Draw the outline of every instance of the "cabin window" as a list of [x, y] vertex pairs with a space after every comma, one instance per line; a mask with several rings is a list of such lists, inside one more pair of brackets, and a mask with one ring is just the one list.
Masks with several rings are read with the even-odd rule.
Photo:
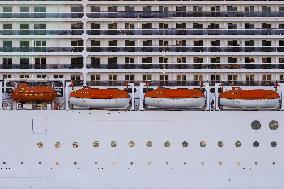
[[130, 141], [129, 143], [129, 147], [134, 147], [135, 145], [134, 141]]
[[251, 124], [251, 128], [254, 130], [259, 130], [261, 128], [261, 124], [258, 120], [254, 120]]
[[170, 147], [170, 143], [171, 142], [167, 141], [164, 143], [164, 147]]
[[275, 120], [273, 120], [269, 122], [269, 128], [272, 130], [277, 130], [279, 126], [279, 123]]
[[257, 141], [256, 140], [253, 144], [254, 147], [259, 147], [259, 142]]
[[60, 148], [61, 144], [60, 142], [56, 142], [54, 146], [56, 147], [54, 148]]
[[241, 147], [241, 142], [240, 141], [236, 141], [235, 144], [236, 147]]
[[277, 147], [277, 142], [276, 141], [272, 141], [271, 143], [271, 147]]
[[78, 148], [79, 146], [78, 142], [73, 142], [73, 145], [72, 143], [73, 148]]
[[218, 147], [223, 147], [224, 145], [223, 141], [218, 141]]
[[94, 141], [93, 143], [93, 147], [97, 148], [98, 146], [99, 148], [99, 142], [98, 141]]
[[187, 141], [183, 141], [182, 143], [182, 147], [188, 147], [188, 145], [189, 145]]
[[38, 142], [37, 145], [38, 148], [43, 148], [43, 143], [42, 142]]
[[147, 141], [146, 144], [147, 147], [152, 147], [152, 142], [151, 141]]
[[117, 142], [115, 141], [111, 141], [111, 147], [117, 147]]
[[206, 142], [205, 141], [201, 141], [200, 143], [200, 147], [206, 147]]

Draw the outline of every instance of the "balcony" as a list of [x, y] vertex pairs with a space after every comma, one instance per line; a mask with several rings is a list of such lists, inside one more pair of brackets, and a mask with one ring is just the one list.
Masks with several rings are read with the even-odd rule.
[[97, 12], [87, 13], [87, 17], [90, 18], [161, 18], [182, 17], [282, 17], [284, 16], [284, 12], [275, 11], [271, 12], [260, 12], [262, 11], [256, 12], [244, 12], [240, 11], [232, 12], [228, 11], [218, 12], [204, 11], [200, 12], [186, 11], [169, 11], [165, 12], [159, 11], [134, 11], [130, 12], [124, 11], [118, 11], [116, 12]]
[[82, 18], [84, 15], [85, 14], [81, 12], [79, 13], [2, 13], [4, 12], [0, 13], [0, 18]]
[[19, 69], [82, 69], [82, 66], [76, 66], [69, 64], [40, 64], [42, 65], [36, 64], [0, 64], [0, 69], [14, 69], [12, 70]]
[[1, 47], [0, 50], [0, 52], [82, 52], [84, 48], [82, 47]]
[[269, 47], [271, 46], [263, 47], [247, 46], [243, 47], [237, 46], [221, 47], [217, 46], [213, 47], [193, 46], [145, 46], [139, 47], [135, 46], [128, 46], [120, 47], [116, 46], [116, 47], [111, 46], [113, 47], [107, 46], [109, 47], [87, 47], [87, 51], [90, 52], [284, 52], [284, 47]]
[[82, 30], [0, 30], [0, 35], [81, 35], [85, 32]]
[[280, 63], [279, 64], [265, 63], [179, 63], [181, 64], [175, 63], [145, 63], [143, 64], [118, 64], [117, 63], [115, 67], [112, 67], [108, 64], [97, 64], [95, 65], [87, 64], [87, 68], [90, 69], [204, 69], [232, 69], [230, 70], [239, 69], [245, 69], [243, 70], [250, 69], [284, 69], [284, 64]]
[[218, 29], [174, 29], [176, 28], [162, 29], [155, 28], [151, 29], [137, 29], [129, 30], [125, 29], [113, 30], [87, 30], [87, 34], [90, 35], [284, 35], [284, 29], [273, 28], [271, 29]]

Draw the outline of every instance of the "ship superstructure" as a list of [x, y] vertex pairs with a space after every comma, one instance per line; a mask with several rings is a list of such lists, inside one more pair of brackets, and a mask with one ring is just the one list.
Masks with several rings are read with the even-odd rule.
[[95, 189], [145, 188], [228, 189], [282, 189], [284, 172], [283, 136], [284, 84], [284, 1], [256, 0], [206, 0], [158, 0], [154, 1], [120, 0], [99, 1], [93, 0], [0, 0], [0, 91], [0, 188], [11, 189]]

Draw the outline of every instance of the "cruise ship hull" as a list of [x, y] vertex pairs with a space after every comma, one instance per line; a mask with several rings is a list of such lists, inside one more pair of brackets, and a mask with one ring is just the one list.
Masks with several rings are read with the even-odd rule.
[[[271, 189], [282, 189], [284, 184], [283, 177], [284, 173], [283, 132], [284, 117], [281, 111], [254, 111], [250, 112], [236, 111], [216, 111], [212, 112], [196, 111], [59, 111], [24, 111], [1, 111], [0, 143], [1, 147], [0, 161], [0, 188], [11, 189], [23, 189], [27, 188], [46, 189], [91, 189], [150, 188], [223, 189]], [[270, 129], [269, 124], [273, 119], [279, 122], [279, 128], [275, 130]], [[256, 130], [252, 129], [251, 124], [255, 119], [261, 123], [261, 127]], [[271, 146], [272, 141], [278, 142], [276, 147]], [[241, 147], [236, 147], [236, 141], [241, 143]], [[254, 147], [256, 140], [259, 145]]]

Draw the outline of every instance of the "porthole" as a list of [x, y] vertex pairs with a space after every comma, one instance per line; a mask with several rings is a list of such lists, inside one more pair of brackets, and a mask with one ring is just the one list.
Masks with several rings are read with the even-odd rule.
[[206, 142], [205, 141], [201, 141], [200, 143], [200, 147], [206, 147]]
[[271, 147], [277, 147], [277, 142], [276, 141], [272, 141], [271, 143]]
[[73, 142], [73, 145], [72, 143], [73, 148], [78, 148], [79, 146], [78, 142]]
[[75, 165], [79, 164], [77, 162], [73, 162], [74, 166]]
[[251, 124], [251, 128], [255, 130], [259, 130], [261, 128], [261, 124], [258, 120], [254, 120]]
[[134, 141], [129, 141], [129, 147], [131, 147], [131, 148], [135, 146], [135, 145]]
[[37, 145], [38, 148], [43, 148], [43, 143], [42, 142], [38, 142]]
[[260, 142], [256, 141], [254, 142], [253, 143], [254, 148], [255, 147], [259, 147], [259, 143]]
[[133, 165], [135, 163], [131, 162], [130, 161], [130, 165]]
[[182, 147], [188, 147], [188, 145], [189, 145], [187, 141], [183, 141], [182, 143]]
[[269, 122], [269, 128], [272, 130], [277, 130], [279, 126], [279, 125], [278, 121], [274, 120], [273, 120]]
[[54, 146], [56, 147], [54, 148], [58, 148], [56, 149], [60, 148], [61, 144], [60, 142], [56, 142]]
[[221, 160], [220, 162], [217, 163], [221, 166], [223, 163]]
[[236, 147], [241, 147], [241, 142], [240, 141], [236, 141], [235, 144]]
[[171, 142], [167, 141], [164, 143], [164, 147], [170, 147], [170, 143]]
[[258, 165], [258, 162], [255, 162], [255, 165]]
[[117, 142], [115, 141], [111, 141], [111, 147], [117, 147]]
[[147, 147], [152, 147], [152, 145], [153, 145], [151, 141], [147, 141], [146, 144]]
[[223, 147], [224, 145], [225, 144], [221, 141], [218, 141], [218, 147]]
[[93, 147], [97, 148], [98, 146], [99, 148], [99, 142], [98, 141], [94, 141], [93, 143]]

